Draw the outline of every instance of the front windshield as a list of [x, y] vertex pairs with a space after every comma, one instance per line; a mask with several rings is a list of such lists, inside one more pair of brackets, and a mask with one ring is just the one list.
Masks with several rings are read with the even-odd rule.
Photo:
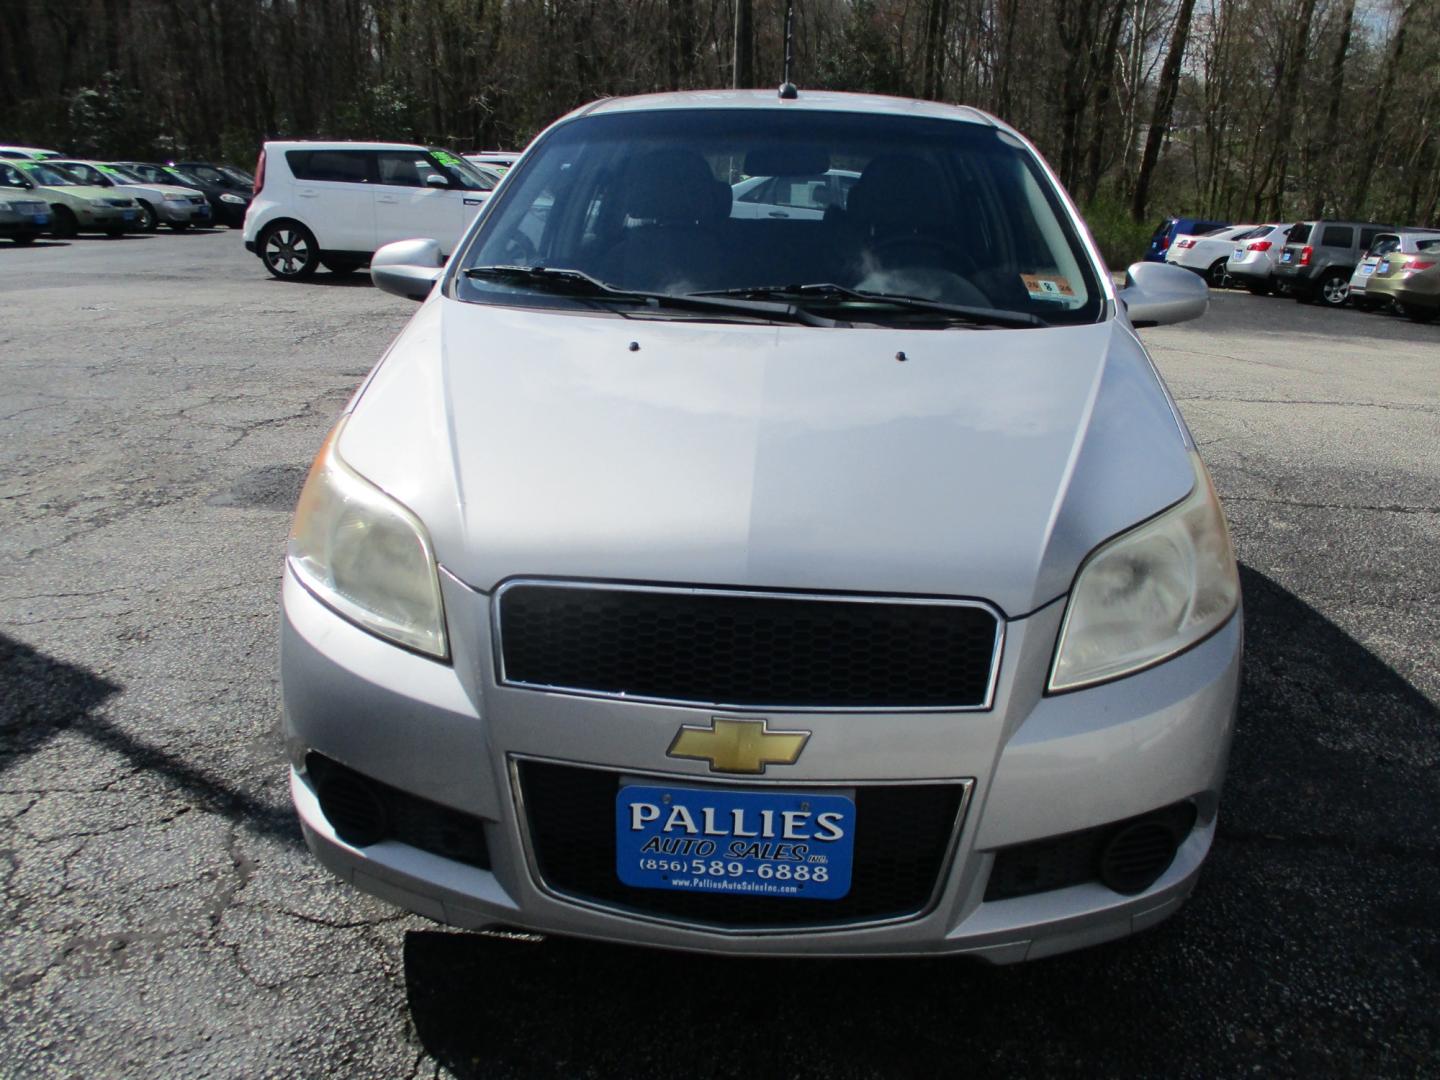
[[191, 174], [175, 167], [166, 167], [156, 179], [157, 182], [170, 183], [176, 183], [180, 185], [195, 188], [201, 187], [203, 182]]
[[76, 186], [84, 186], [81, 180], [70, 173], [56, 166], [43, 164], [37, 162], [21, 163], [20, 167], [38, 184], [51, 187]]
[[[616, 289], [668, 295], [767, 290], [821, 284], [840, 287], [824, 293], [830, 306], [865, 307], [855, 292], [920, 298], [940, 304], [1016, 314], [1027, 325], [1092, 322], [1101, 315], [1103, 293], [1053, 186], [1019, 140], [984, 124], [885, 115], [791, 110], [705, 109], [602, 114], [564, 123], [535, 145], [495, 199], [493, 209], [459, 260], [461, 269], [524, 266], [577, 271]], [[459, 298], [482, 303], [595, 309], [595, 299], [554, 288], [534, 276], [480, 272], [457, 277]]]
[[133, 171], [111, 164], [102, 164], [95, 166], [98, 170], [118, 183], [126, 184], [130, 183], [143, 182]]
[[460, 157], [443, 149], [431, 148], [429, 153], [446, 171], [454, 183], [465, 190], [482, 191], [491, 191], [497, 182], [479, 171], [474, 165]]
[[220, 166], [220, 171], [232, 181], [243, 186], [252, 186], [254, 183], [254, 177], [234, 166]]
[[[186, 174], [195, 176], [209, 183], [224, 186], [232, 186], [233, 182], [217, 169], [207, 165], [191, 163], [184, 166]], [[180, 174], [181, 170], [179, 166], [168, 166], [170, 171]]]

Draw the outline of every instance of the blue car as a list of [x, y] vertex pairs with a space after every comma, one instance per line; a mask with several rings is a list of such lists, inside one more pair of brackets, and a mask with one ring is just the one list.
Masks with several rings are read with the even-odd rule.
[[1143, 257], [1145, 261], [1164, 262], [1166, 253], [1176, 236], [1183, 234], [1197, 235], [1207, 233], [1226, 226], [1231, 223], [1215, 220], [1167, 217], [1160, 222], [1153, 233], [1148, 249]]

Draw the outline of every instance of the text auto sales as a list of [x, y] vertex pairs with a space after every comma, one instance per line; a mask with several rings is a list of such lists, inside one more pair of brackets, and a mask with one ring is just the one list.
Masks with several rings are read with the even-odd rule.
[[[843, 815], [837, 812], [777, 811], [767, 809], [748, 815], [744, 809], [731, 809], [728, 824], [717, 820], [716, 810], [708, 807], [699, 810], [699, 823], [690, 809], [681, 804], [670, 807], [658, 835], [652, 837], [641, 847], [641, 853], [708, 856], [717, 852], [718, 842], [711, 837], [730, 838], [723, 856], [730, 859], [751, 858], [787, 861], [806, 861], [810, 854], [809, 841], [832, 843], [844, 838]], [[630, 805], [631, 831], [639, 831], [646, 825], [660, 820], [662, 807], [649, 803], [637, 802]]]

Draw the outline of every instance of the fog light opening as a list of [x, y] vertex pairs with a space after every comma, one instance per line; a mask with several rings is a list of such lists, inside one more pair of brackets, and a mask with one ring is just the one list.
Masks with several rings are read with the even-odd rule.
[[1161, 820], [1150, 819], [1133, 823], [1117, 831], [1106, 843], [1101, 853], [1099, 875], [1102, 883], [1116, 892], [1126, 895], [1138, 894], [1149, 888], [1172, 864], [1182, 836], [1171, 823]]
[[316, 778], [316, 793], [323, 813], [340, 839], [356, 848], [370, 846], [385, 838], [389, 831], [389, 826], [385, 803], [379, 792], [361, 777], [347, 771], [327, 771]]

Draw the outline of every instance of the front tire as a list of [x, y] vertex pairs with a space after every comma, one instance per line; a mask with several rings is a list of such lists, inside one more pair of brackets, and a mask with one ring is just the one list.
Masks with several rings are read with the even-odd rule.
[[1331, 273], [1322, 278], [1318, 291], [1318, 298], [1326, 307], [1339, 308], [1344, 306], [1349, 295], [1349, 274]]
[[158, 216], [153, 206], [144, 200], [137, 200], [139, 209], [139, 220], [137, 224], [137, 231], [148, 233], [154, 232], [158, 229], [159, 221]]
[[78, 221], [73, 212], [67, 206], [53, 205], [52, 209], [54, 220], [51, 234], [58, 238], [74, 238], [78, 233]]
[[320, 264], [318, 245], [312, 233], [303, 226], [292, 222], [279, 222], [266, 227], [260, 236], [258, 244], [261, 259], [268, 271], [279, 280], [304, 280], [313, 276]]

